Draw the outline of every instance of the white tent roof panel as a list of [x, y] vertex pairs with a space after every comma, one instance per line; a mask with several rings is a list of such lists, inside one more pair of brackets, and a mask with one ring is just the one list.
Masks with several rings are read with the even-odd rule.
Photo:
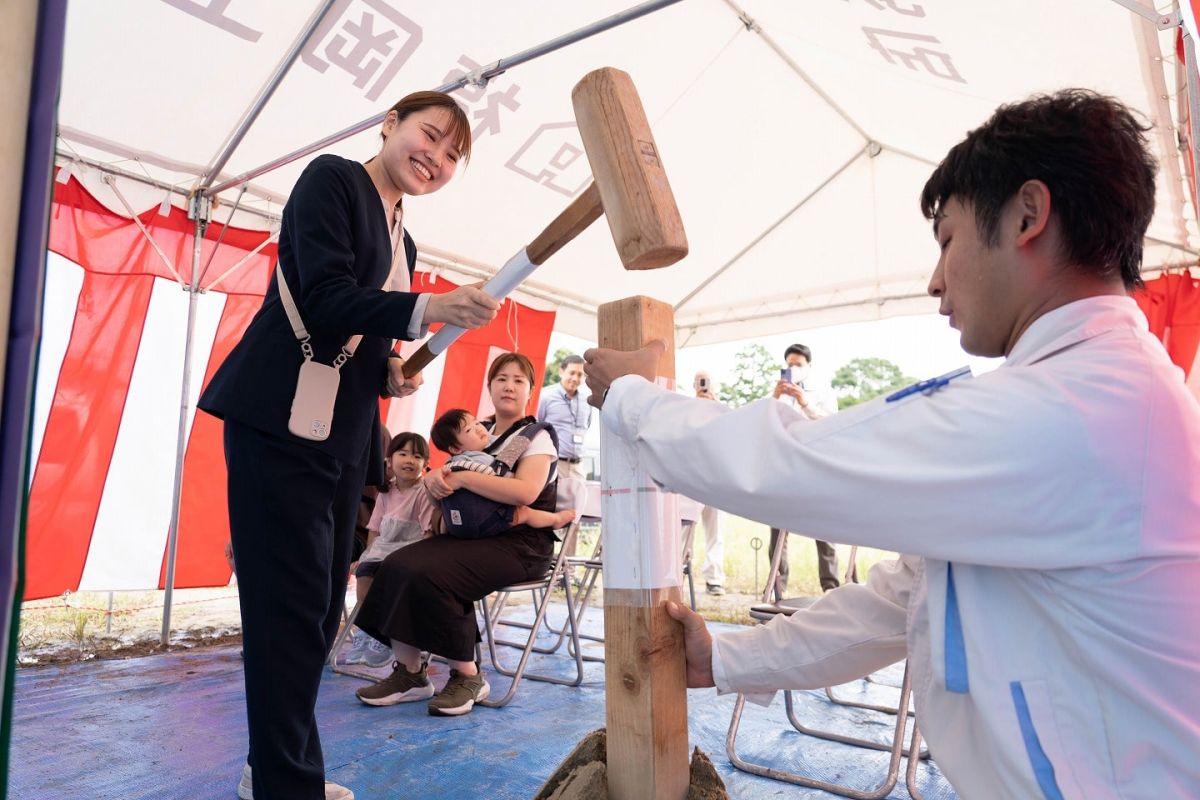
[[[586, 71], [609, 64], [630, 72], [639, 88], [687, 228], [692, 253], [668, 269], [636, 274], [621, 270], [605, 224], [599, 222], [545, 265], [532, 279], [538, 294], [563, 297], [558, 328], [581, 337], [593, 338], [595, 305], [632, 294], [648, 294], [676, 305], [681, 342], [712, 342], [932, 309], [922, 294], [937, 253], [916, 201], [934, 162], [1000, 103], [1076, 84], [1117, 95], [1161, 126], [1152, 140], [1163, 169], [1152, 236], [1168, 244], [1149, 247], [1147, 266], [1194, 260], [1173, 127], [1175, 77], [1171, 36], [1112, 1], [1092, 0], [964, 2], [913, 0], [801, 3], [784, 0], [745, 0], [740, 5], [755, 24], [748, 28], [730, 1], [685, 1], [509, 70], [485, 87], [458, 91], [477, 128], [473, 161], [444, 192], [408, 203], [405, 219], [422, 249], [486, 272], [505, 263], [582, 189], [590, 176], [573, 120], [569, 91]], [[187, 0], [71, 4], [62, 103], [63, 151], [174, 182], [198, 180], [319, 4], [233, 0], [220, 18]], [[505, 57], [622, 10], [629, 1], [414, 4], [391, 0], [340, 0], [224, 169], [227, 176], [242, 173], [379, 113], [405, 92], [442, 85], [456, 71]], [[279, 212], [260, 197], [284, 198], [310, 156], [254, 179], [242, 205]], [[378, 149], [372, 129], [328, 148], [350, 158], [367, 159]], [[162, 190], [138, 192], [122, 177], [120, 188], [141, 209], [161, 200]], [[833, 178], [871, 139], [883, 146], [882, 154], [861, 156]], [[367, 28], [377, 38], [374, 52], [359, 41]], [[141, 166], [124, 160], [142, 153]]]

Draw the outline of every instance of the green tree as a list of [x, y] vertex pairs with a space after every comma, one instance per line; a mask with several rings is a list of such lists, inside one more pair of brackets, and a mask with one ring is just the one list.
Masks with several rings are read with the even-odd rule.
[[831, 382], [833, 388], [838, 396], [838, 409], [843, 409], [916, 382], [916, 378], [905, 376], [898, 366], [886, 359], [870, 357], [854, 359], [837, 370]]
[[772, 392], [778, 379], [780, 365], [763, 345], [755, 343], [742, 348], [735, 356], [734, 382], [721, 384], [717, 392], [718, 399], [730, 407], [738, 407], [768, 395]]
[[552, 357], [547, 360], [544, 374], [543, 387], [552, 385], [558, 382], [559, 378], [559, 372], [563, 359], [570, 355], [575, 354], [568, 348], [559, 348], [554, 353]]

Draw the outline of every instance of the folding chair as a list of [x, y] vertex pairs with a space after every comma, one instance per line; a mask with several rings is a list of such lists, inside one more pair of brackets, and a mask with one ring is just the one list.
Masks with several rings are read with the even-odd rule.
[[[558, 644], [551, 648], [538, 648], [536, 642], [538, 631], [544, 624], [551, 601], [552, 590], [565, 572], [569, 552], [578, 532], [578, 522], [574, 522], [567, 529], [551, 567], [542, 578], [510, 585], [479, 601], [478, 606], [483, 619], [483, 634], [492, 665], [497, 672], [512, 679], [507, 692], [501, 697], [482, 701], [482, 705], [499, 708], [507, 704], [514, 696], [522, 678], [578, 687], [583, 682], [583, 660], [580, 654], [573, 593], [570, 581], [563, 582], [566, 599], [566, 616], [559, 644], [565, 635], [570, 643], [568, 649], [575, 664], [575, 678], [567, 678], [527, 670], [530, 655], [536, 652], [552, 652], [558, 649]], [[534, 604], [534, 622], [514, 625], [499, 618], [499, 613], [511, 594], [526, 591], [532, 593]], [[526, 640], [520, 644], [497, 640], [495, 629], [501, 625], [519, 627], [529, 631]], [[498, 645], [518, 646], [522, 653], [515, 669], [504, 666], [498, 655]]]
[[[905, 749], [904, 742], [908, 718], [913, 713], [908, 710], [911, 686], [906, 663], [897, 707], [893, 707], [837, 699], [827, 686], [825, 691], [830, 700], [840, 705], [862, 708], [894, 715], [896, 719], [891, 745], [805, 726], [797, 716], [792, 691], [784, 691], [785, 711], [790, 724], [800, 733], [825, 740], [890, 753], [889, 767], [883, 781], [874, 789], [860, 790], [838, 784], [834, 784], [748, 761], [737, 754], [736, 738], [745, 704], [745, 695], [738, 694], [726, 739], [726, 750], [732, 764], [741, 770], [798, 785], [819, 789], [862, 800], [885, 797], [894, 787], [898, 779], [900, 758], [909, 756], [915, 746], [918, 757], [911, 760], [905, 781], [911, 790], [915, 783], [915, 762], [928, 756], [928, 752], [920, 750], [915, 719], [913, 723], [913, 744]], [[750, 615], [756, 622], [764, 623], [780, 614], [789, 615], [812, 604], [816, 598], [794, 598], [769, 601], [773, 591], [777, 589], [776, 580], [783, 549], [781, 536], [772, 557], [771, 567], [762, 595], [762, 602], [751, 608]], [[856, 548], [852, 548], [846, 579], [849, 583], [853, 574]], [[906, 709], [906, 714], [900, 714], [898, 709]]]

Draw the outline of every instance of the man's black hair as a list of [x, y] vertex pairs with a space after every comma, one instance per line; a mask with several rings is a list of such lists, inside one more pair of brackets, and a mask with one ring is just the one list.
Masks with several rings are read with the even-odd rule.
[[982, 240], [991, 247], [998, 244], [1000, 211], [1027, 180], [1040, 180], [1049, 187], [1052, 214], [1056, 217], [1063, 239], [1063, 258], [1068, 265], [1107, 278], [1119, 275], [1128, 289], [1140, 286], [1143, 239], [1154, 211], [1156, 163], [1147, 150], [1146, 126], [1124, 105], [1113, 98], [1077, 87], [999, 107], [989, 120], [952, 148], [928, 180], [919, 201], [925, 218], [935, 221], [951, 196], [972, 207]]
[[807, 364], [811, 364], [812, 360], [811, 349], [805, 345], [801, 344], [792, 344], [785, 350], [784, 357], [785, 361], [790, 355], [795, 354], [802, 355], [805, 359]]

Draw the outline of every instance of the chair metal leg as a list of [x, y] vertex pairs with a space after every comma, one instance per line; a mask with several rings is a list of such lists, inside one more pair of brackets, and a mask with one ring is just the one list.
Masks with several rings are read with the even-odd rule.
[[[842, 699], [837, 697], [833, 692], [831, 687], [826, 687], [825, 692], [829, 700], [834, 704], [849, 707], [871, 710], [891, 715], [899, 713], [898, 707], [888, 706]], [[907, 712], [909, 716], [913, 716], [914, 713], [910, 707]]]
[[[494, 608], [486, 596], [478, 602], [483, 618], [484, 636], [492, 666], [497, 672], [513, 679], [507, 691], [502, 697], [481, 701], [481, 705], [497, 708], [505, 705], [514, 697], [522, 678], [572, 686], [581, 685], [584, 676], [583, 665], [577, 633], [573, 591], [569, 581], [565, 585], [567, 613], [564, 629], [571, 640], [568, 649], [571, 653], [576, 667], [576, 673], [573, 679], [527, 671], [527, 666], [531, 654], [536, 651], [535, 641], [537, 633], [544, 623], [550, 604], [550, 591], [564, 571], [566, 557], [564, 553], [575, 534], [576, 526], [571, 527], [548, 577], [534, 586], [511, 587], [501, 591]], [[494, 637], [495, 629], [498, 623], [498, 612], [510, 591], [526, 589], [534, 592], [536, 613], [518, 663], [515, 669], [506, 668], [498, 657], [496, 645], [501, 643]]]
[[[883, 783], [875, 789], [862, 790], [810, 778], [748, 761], [736, 753], [736, 737], [745, 704], [745, 696], [739, 693], [726, 739], [726, 752], [732, 764], [740, 770], [789, 783], [818, 789], [859, 800], [878, 800], [887, 796], [897, 783], [907, 723], [906, 715], [897, 715], [892, 746], [884, 749], [891, 752], [888, 770]], [[911, 688], [910, 679], [906, 670], [901, 693], [901, 704], [907, 703]], [[820, 738], [834, 738], [832, 734]]]
[[378, 676], [362, 669], [357, 669], [353, 666], [341, 665], [337, 664], [336, 659], [344, 647], [359, 613], [361, 604], [357, 602], [355, 606], [348, 614], [343, 607], [343, 617], [345, 621], [327, 658], [327, 663], [332, 672], [372, 682], [379, 680]]
[[[906, 788], [912, 800], [923, 800], [923, 794], [916, 785], [916, 776], [919, 759], [909, 759], [906, 772]], [[928, 758], [928, 750], [921, 751], [921, 738], [918, 725], [914, 720], [909, 748], [910, 752], [916, 751], [926, 753], [923, 757]]]
[[[526, 646], [515, 669], [506, 668], [498, 658], [495, 639], [488, 635], [488, 651], [494, 669], [499, 673], [513, 679], [507, 692], [498, 699], [490, 698], [480, 702], [486, 706], [496, 708], [506, 705], [515, 694], [522, 678], [571, 686], [581, 685], [583, 678], [583, 664], [574, 622], [574, 606], [572, 594], [569, 585], [566, 590], [566, 597], [568, 609], [568, 624], [574, 659], [577, 673], [573, 679], [564, 678], [557, 676], [531, 672], [527, 670], [528, 659], [534, 650], [533, 643], [536, 633], [536, 628], [541, 625], [549, 605], [548, 599], [544, 597], [539, 605], [535, 621]], [[484, 619], [485, 630], [490, 631], [494, 628], [486, 597], [480, 603]]]

